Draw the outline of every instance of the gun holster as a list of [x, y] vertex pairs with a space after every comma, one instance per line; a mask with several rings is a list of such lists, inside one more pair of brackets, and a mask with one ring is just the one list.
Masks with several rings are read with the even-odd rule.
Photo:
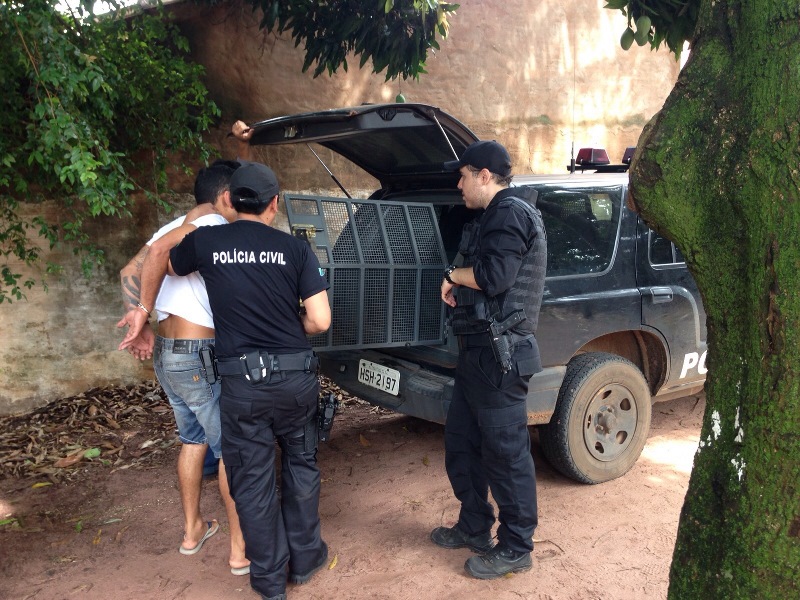
[[256, 350], [245, 353], [240, 358], [240, 364], [242, 369], [242, 373], [249, 382], [256, 383], [263, 381], [267, 384], [271, 377], [272, 368], [270, 356], [267, 354], [269, 364], [264, 364], [264, 354]]
[[320, 398], [319, 402], [318, 417], [318, 432], [320, 441], [326, 441], [329, 439], [335, 415], [339, 407], [339, 403], [334, 393], [330, 393], [328, 396]]
[[214, 345], [210, 344], [200, 348], [199, 352], [199, 356], [204, 373], [207, 382], [212, 385], [219, 381], [219, 375], [217, 369], [217, 364], [214, 352]]
[[513, 336], [508, 333], [501, 333], [496, 335], [491, 333], [491, 347], [496, 361], [504, 374], [510, 371], [513, 365]]
[[503, 373], [510, 371], [513, 366], [514, 339], [511, 329], [526, 318], [524, 310], [518, 310], [513, 313], [502, 321], [498, 321], [491, 317], [489, 331], [491, 346], [496, 361], [500, 366]]

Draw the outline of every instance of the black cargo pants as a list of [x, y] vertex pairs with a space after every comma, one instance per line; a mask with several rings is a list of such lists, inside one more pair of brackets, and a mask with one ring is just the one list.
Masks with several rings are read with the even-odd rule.
[[493, 509], [488, 500], [489, 488], [498, 507], [500, 525], [497, 534], [499, 544], [517, 552], [531, 552], [533, 548], [533, 534], [538, 522], [535, 469], [530, 449], [530, 437], [527, 425], [526, 400], [530, 376], [541, 369], [538, 348], [535, 339], [531, 337], [516, 345], [513, 357], [514, 367], [507, 373], [503, 374], [488, 343], [488, 335], [480, 336], [462, 336], [453, 395], [445, 424], [445, 466], [455, 495], [461, 503], [458, 524], [468, 534], [475, 535], [490, 531], [495, 521]]
[[[220, 404], [222, 431], [222, 454], [245, 541], [247, 558], [251, 561], [250, 582], [254, 590], [268, 597], [285, 593], [287, 580], [287, 564], [290, 573], [304, 574], [316, 567], [322, 558], [323, 544], [320, 533], [319, 504], [320, 476], [316, 461], [317, 445], [317, 413], [319, 386], [317, 374], [303, 371], [272, 372], [269, 382], [252, 384], [242, 376], [223, 377]], [[280, 495], [276, 490], [276, 439], [281, 449], [281, 484]]]

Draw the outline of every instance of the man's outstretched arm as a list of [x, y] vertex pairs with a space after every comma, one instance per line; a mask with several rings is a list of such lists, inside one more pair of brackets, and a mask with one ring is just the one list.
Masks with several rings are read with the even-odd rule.
[[[141, 274], [144, 262], [149, 252], [149, 248], [146, 244], [137, 253], [120, 271], [120, 282], [124, 309], [126, 313], [132, 310], [137, 310], [137, 306], [140, 301], [141, 287]], [[151, 359], [154, 345], [154, 334], [151, 328], [143, 325], [138, 335], [132, 339], [126, 350], [140, 360]]]

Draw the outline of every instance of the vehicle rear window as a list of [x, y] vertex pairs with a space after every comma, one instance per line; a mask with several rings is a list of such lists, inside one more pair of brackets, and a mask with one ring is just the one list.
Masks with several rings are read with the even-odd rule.
[[679, 249], [669, 240], [650, 230], [649, 233], [649, 261], [652, 266], [666, 266], [674, 264], [684, 264], [685, 260]]
[[547, 276], [552, 277], [601, 273], [610, 267], [615, 248], [620, 217], [622, 186], [586, 187], [567, 188], [543, 185], [535, 186], [539, 193], [537, 205], [542, 214], [547, 234], [548, 259]]

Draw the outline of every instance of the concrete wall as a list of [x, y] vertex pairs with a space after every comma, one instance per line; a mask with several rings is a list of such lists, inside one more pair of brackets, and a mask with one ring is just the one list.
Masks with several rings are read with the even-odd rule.
[[[578, 0], [571, 2], [511, 0], [463, 1], [440, 52], [430, 58], [422, 81], [384, 82], [384, 77], [357, 69], [358, 59], [352, 59], [350, 72], [314, 79], [301, 71], [304, 56], [289, 37], [258, 32], [258, 15], [236, 2], [210, 8], [178, 3], [170, 7], [190, 39], [195, 58], [207, 67], [209, 90], [223, 110], [223, 122], [208, 137], [228, 157], [233, 157], [224, 135], [238, 117], [251, 122], [279, 115], [373, 102], [393, 101], [399, 91], [410, 101], [436, 104], [463, 121], [481, 137], [499, 140], [510, 149], [516, 173], [563, 171], [570, 158], [570, 145], [605, 147], [613, 161], [619, 161], [626, 146], [634, 146], [645, 122], [660, 108], [677, 77], [678, 67], [670, 54], [639, 49], [622, 53], [618, 41], [626, 23], [622, 15], [602, 8], [603, 0]], [[88, 282], [80, 274], [80, 267], [67, 249], [52, 257], [68, 265], [63, 276], [49, 278], [49, 292], [38, 287], [27, 293], [28, 300], [0, 305], [0, 414], [19, 413], [98, 385], [132, 382], [153, 375], [150, 363], [140, 363], [115, 349], [122, 334], [113, 327], [121, 313], [118, 271], [158, 226], [170, 218], [146, 203], [138, 203], [131, 221], [100, 219], [92, 224], [95, 238], [106, 253], [107, 261]], [[260, 158], [275, 168], [285, 191], [316, 192], [331, 189], [331, 180], [304, 146], [288, 150], [261, 152]], [[329, 166], [349, 189], [369, 189], [373, 184], [342, 161], [322, 153]], [[27, 206], [29, 213], [59, 215], [57, 204]], [[175, 179], [176, 191], [191, 192], [189, 180]], [[175, 203], [180, 211], [188, 203], [185, 197]]]
[[[186, 25], [197, 58], [208, 70], [208, 83], [227, 118], [240, 117], [253, 121], [293, 113], [374, 102], [392, 101], [401, 90], [407, 100], [437, 105], [460, 119], [481, 137], [497, 139], [509, 148], [517, 173], [546, 173], [563, 170], [569, 161], [571, 145], [605, 147], [613, 161], [620, 161], [625, 148], [635, 144], [644, 124], [661, 106], [676, 79], [679, 65], [665, 50], [656, 53], [638, 47], [623, 53], [618, 42], [627, 22], [620, 12], [603, 9], [604, 0], [578, 0], [571, 2], [512, 0], [465, 1], [452, 21], [451, 33], [439, 52], [428, 59], [427, 72], [420, 81], [384, 82], [384, 77], [357, 70], [315, 79], [301, 72], [303, 56], [288, 36], [282, 37], [257, 32], [258, 15], [236, 3], [211, 10], [182, 4], [175, 9]], [[277, 171], [290, 187], [305, 185], [289, 164]]]

